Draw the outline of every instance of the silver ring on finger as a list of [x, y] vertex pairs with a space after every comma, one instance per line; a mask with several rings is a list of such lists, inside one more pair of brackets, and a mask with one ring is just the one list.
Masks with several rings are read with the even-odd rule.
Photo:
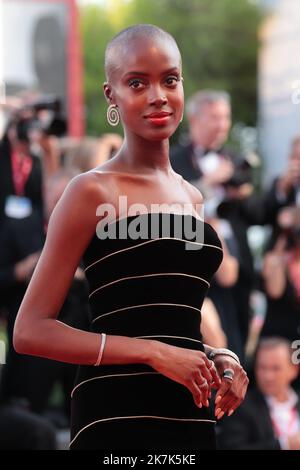
[[228, 380], [233, 381], [234, 377], [234, 371], [231, 369], [225, 369], [223, 372], [223, 378], [226, 378]]

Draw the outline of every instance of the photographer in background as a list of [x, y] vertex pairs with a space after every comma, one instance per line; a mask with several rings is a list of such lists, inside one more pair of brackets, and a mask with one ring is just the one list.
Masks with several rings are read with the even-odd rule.
[[31, 153], [29, 134], [32, 118], [25, 114], [20, 115], [11, 122], [0, 144], [0, 228], [6, 218], [23, 218], [31, 215], [33, 211], [38, 212], [42, 218], [43, 201], [42, 200], [42, 171], [40, 159]]
[[52, 175], [58, 171], [62, 164], [61, 159], [62, 158], [60, 144], [61, 138], [65, 136], [67, 131], [67, 127], [66, 120], [62, 113], [60, 100], [54, 96], [50, 95], [39, 99], [31, 104], [31, 107], [34, 111], [35, 120], [34, 121], [34, 130], [32, 134], [33, 148], [42, 159], [43, 173], [45, 178]]
[[300, 207], [300, 136], [297, 136], [292, 140], [291, 147], [286, 169], [282, 175], [273, 180], [271, 187], [266, 196], [266, 216], [267, 218], [266, 223], [271, 223], [273, 230], [269, 248], [273, 247], [281, 230], [280, 224], [278, 224], [278, 215], [280, 210], [285, 207], [295, 205]]
[[43, 212], [42, 187], [43, 176], [47, 176], [57, 171], [60, 164], [60, 156], [56, 139], [65, 133], [66, 127], [65, 122], [60, 113], [60, 104], [57, 99], [50, 97], [40, 100], [17, 111], [9, 123], [6, 131], [0, 143], [0, 229], [4, 220], [8, 218], [24, 218], [36, 211], [42, 218]]
[[266, 318], [261, 333], [261, 337], [274, 336], [280, 336], [292, 341], [300, 338], [300, 208], [290, 207], [286, 207], [280, 212], [277, 222], [281, 231], [272, 250], [266, 253], [264, 260], [262, 275], [263, 277], [264, 288], [267, 298], [267, 309]]

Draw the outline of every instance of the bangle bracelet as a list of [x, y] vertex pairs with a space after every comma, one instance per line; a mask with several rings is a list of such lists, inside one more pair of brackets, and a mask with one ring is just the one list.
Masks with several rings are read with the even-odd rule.
[[214, 349], [208, 354], [208, 358], [211, 360], [214, 360], [215, 356], [220, 355], [226, 355], [232, 357], [239, 365], [240, 363], [238, 356], [233, 352], [227, 349], [223, 348], [216, 348], [218, 349]]
[[105, 345], [106, 339], [106, 335], [105, 333], [101, 333], [101, 343], [99, 352], [96, 363], [95, 362], [94, 366], [99, 366], [101, 362]]

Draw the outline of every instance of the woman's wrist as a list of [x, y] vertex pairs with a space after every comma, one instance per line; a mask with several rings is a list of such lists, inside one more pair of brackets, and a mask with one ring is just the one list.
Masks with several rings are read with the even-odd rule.
[[240, 364], [239, 358], [238, 357], [235, 353], [228, 349], [224, 348], [207, 348], [207, 346], [206, 345], [205, 350], [206, 354], [209, 359], [214, 361], [214, 360], [217, 356], [222, 355], [228, 356], [232, 358], [239, 364]]
[[147, 340], [148, 346], [145, 350], [145, 358], [144, 363], [155, 369], [156, 369], [158, 363], [160, 363], [163, 359], [164, 353], [163, 351], [166, 345], [163, 343], [159, 341], [153, 340]]

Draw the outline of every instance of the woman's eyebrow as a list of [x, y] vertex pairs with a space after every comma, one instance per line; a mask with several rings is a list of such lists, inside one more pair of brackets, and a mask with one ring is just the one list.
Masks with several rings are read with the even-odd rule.
[[[148, 76], [151, 74], [141, 71], [129, 71], [123, 76], [125, 77], [133, 75]], [[179, 68], [176, 66], [175, 66], [161, 73], [161, 75], [165, 75], [172, 72], [180, 72]]]
[[150, 74], [140, 71], [129, 71], [131, 72], [127, 72], [124, 76], [125, 77], [132, 75], [136, 75], [147, 76]]

